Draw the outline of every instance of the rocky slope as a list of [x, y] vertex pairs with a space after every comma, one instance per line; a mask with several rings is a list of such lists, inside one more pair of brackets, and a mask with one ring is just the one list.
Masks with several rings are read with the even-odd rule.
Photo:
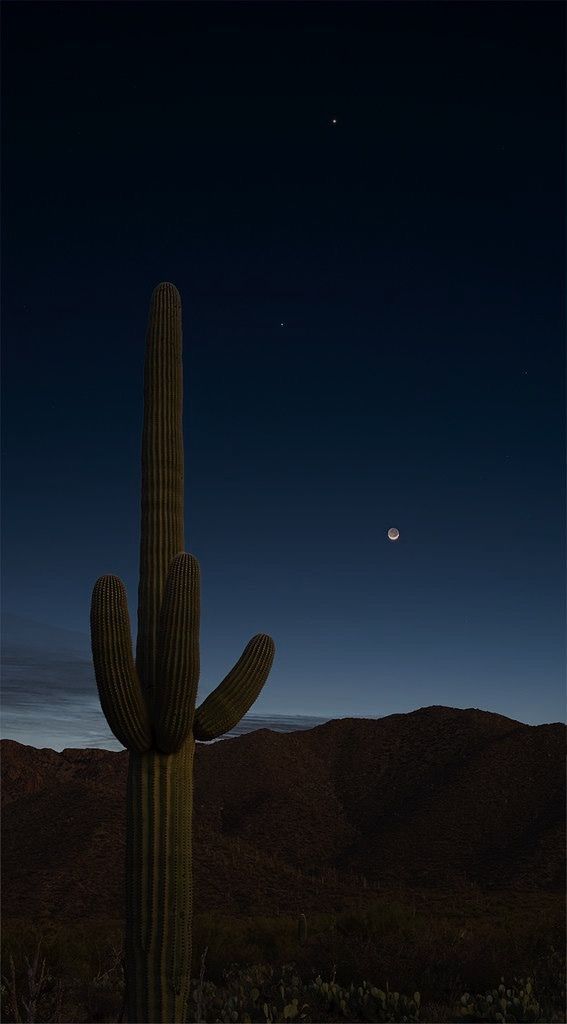
[[[197, 745], [195, 771], [195, 910], [267, 913], [334, 908], [382, 888], [457, 890], [475, 883], [483, 889], [561, 890], [564, 885], [565, 809], [565, 727], [560, 724], [528, 726], [496, 714], [470, 709], [431, 707], [378, 720], [338, 719], [306, 731], [284, 734], [264, 729], [218, 743]], [[70, 748], [59, 753], [4, 740], [1, 744], [2, 766], [3, 912], [4, 916], [121, 917], [124, 845], [124, 799], [128, 753]]]

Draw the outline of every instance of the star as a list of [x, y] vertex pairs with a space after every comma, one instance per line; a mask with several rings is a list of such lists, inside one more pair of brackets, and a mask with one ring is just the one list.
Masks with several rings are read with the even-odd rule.
[[332, 119], [331, 120], [331, 124], [335, 125], [337, 124], [337, 120], [338, 119], [334, 118]]
[[280, 328], [283, 328], [287, 325], [283, 322], [280, 322]]

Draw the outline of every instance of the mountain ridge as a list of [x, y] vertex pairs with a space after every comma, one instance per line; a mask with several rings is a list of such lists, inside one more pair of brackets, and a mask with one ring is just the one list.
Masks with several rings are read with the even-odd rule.
[[[564, 886], [565, 727], [561, 722], [531, 726], [491, 712], [436, 705], [378, 719], [338, 718], [305, 730], [283, 733], [264, 728], [213, 744], [197, 743], [195, 758], [195, 910], [282, 912], [287, 908], [320, 909], [362, 898], [383, 888], [457, 889], [467, 886], [555, 891]], [[2, 739], [2, 782], [4, 915], [121, 916], [124, 843], [124, 796], [129, 752], [72, 747], [59, 752]]]

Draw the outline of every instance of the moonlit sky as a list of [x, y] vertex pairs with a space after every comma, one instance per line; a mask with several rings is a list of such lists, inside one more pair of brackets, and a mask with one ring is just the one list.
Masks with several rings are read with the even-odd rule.
[[[117, 573], [127, 586], [133, 628], [136, 622], [143, 361], [149, 298], [158, 281], [175, 282], [183, 300], [186, 547], [200, 559], [202, 578], [201, 699], [222, 679], [254, 632], [270, 632], [276, 643], [275, 665], [254, 710], [258, 715], [380, 716], [433, 704], [483, 708], [532, 724], [564, 719], [564, 53], [564, 6], [556, 3], [31, 4], [4, 7], [3, 402], [3, 734], [39, 746], [104, 745], [110, 734], [99, 710], [89, 654], [88, 625], [91, 587], [102, 573]], [[390, 526], [401, 531], [396, 544], [386, 538]]]

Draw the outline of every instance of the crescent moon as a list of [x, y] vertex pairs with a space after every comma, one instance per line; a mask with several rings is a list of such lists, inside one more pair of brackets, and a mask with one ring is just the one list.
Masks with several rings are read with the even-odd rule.
[[396, 528], [390, 528], [388, 531], [387, 535], [389, 540], [392, 541], [396, 541], [399, 539], [400, 533], [399, 535], [399, 530]]

